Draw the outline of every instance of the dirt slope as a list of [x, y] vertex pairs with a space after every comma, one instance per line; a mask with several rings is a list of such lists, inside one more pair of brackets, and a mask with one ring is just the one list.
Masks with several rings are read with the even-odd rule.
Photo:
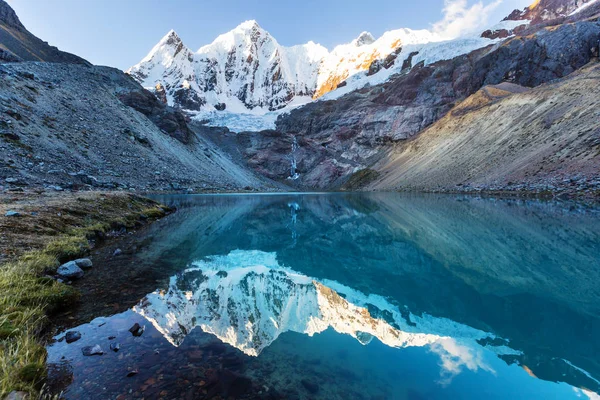
[[600, 63], [594, 61], [582, 69], [562, 79], [527, 90], [514, 85], [501, 85], [485, 87], [459, 104], [448, 114], [412, 140], [398, 146], [372, 168], [381, 174], [367, 188], [378, 190], [418, 190], [435, 191], [474, 190], [508, 190], [570, 192], [599, 195], [600, 188]]

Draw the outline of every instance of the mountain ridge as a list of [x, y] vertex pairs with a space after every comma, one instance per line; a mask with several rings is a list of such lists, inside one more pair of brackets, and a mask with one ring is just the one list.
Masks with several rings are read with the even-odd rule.
[[[376, 40], [369, 32], [363, 32], [351, 42], [337, 46], [331, 51], [311, 41], [295, 46], [281, 46], [274, 37], [253, 19], [242, 23], [232, 30], [219, 36], [210, 44], [203, 46], [195, 52], [184, 46], [180, 39], [170, 47], [183, 47], [188, 59], [171, 59], [170, 55], [178, 52], [165, 46], [166, 38], [177, 34], [172, 30], [156, 45], [140, 63], [126, 70], [146, 88], [165, 87], [169, 104], [193, 111], [199, 111], [203, 106], [214, 107], [220, 111], [263, 113], [278, 110], [290, 105], [303, 104], [334, 90], [350, 76], [362, 71], [367, 71], [375, 60], [383, 60], [392, 53], [401, 51], [401, 44], [422, 43], [442, 40], [441, 36], [425, 30], [413, 30], [404, 28], [386, 32]], [[192, 91], [188, 96], [194, 98], [193, 105], [181, 100], [181, 91]], [[395, 61], [393, 57], [387, 60], [386, 69]]]
[[0, 0], [0, 62], [34, 61], [57, 62], [91, 65], [89, 62], [78, 56], [65, 52], [61, 51], [57, 48], [48, 44], [30, 33], [21, 22], [16, 13], [5, 0]]

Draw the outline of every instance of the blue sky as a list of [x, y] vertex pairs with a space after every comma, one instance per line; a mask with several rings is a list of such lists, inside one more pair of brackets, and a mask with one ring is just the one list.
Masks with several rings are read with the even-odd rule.
[[8, 0], [26, 27], [34, 34], [53, 45], [83, 57], [95, 64], [108, 65], [124, 69], [140, 61], [157, 42], [172, 28], [178, 33], [188, 47], [195, 51], [203, 45], [212, 42], [215, 37], [232, 29], [244, 20], [255, 19], [284, 46], [299, 44], [312, 40], [332, 49], [335, 45], [351, 41], [362, 31], [370, 31], [376, 37], [388, 30], [402, 28], [459, 30], [474, 24], [483, 24], [486, 18], [491, 22], [499, 21], [513, 9], [526, 7], [531, 0], [483, 0], [479, 3], [471, 0], [380, 0], [376, 1], [328, 0], [264, 0], [258, 1], [238, 0]]

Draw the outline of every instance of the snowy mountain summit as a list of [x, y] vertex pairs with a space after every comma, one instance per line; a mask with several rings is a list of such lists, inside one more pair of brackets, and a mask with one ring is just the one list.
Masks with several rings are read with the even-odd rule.
[[154, 90], [163, 101], [187, 110], [200, 111], [227, 110], [231, 112], [261, 114], [310, 101], [336, 89], [344, 80], [358, 72], [368, 70], [374, 60], [381, 59], [400, 50], [402, 45], [436, 41], [441, 39], [428, 31], [415, 31], [404, 29], [387, 32], [377, 41], [370, 32], [364, 32], [348, 44], [337, 46], [331, 53], [324, 47], [313, 42], [291, 47], [281, 46], [275, 38], [252, 20], [244, 22], [231, 31], [219, 36], [211, 44], [201, 47], [196, 53], [186, 47], [174, 31], [169, 31], [140, 63], [130, 68], [127, 72], [146, 87]]
[[[494, 25], [487, 36], [476, 34], [456, 38], [435, 30], [413, 30], [405, 28], [389, 31], [377, 39], [370, 32], [362, 32], [357, 38], [330, 51], [322, 46], [313, 42], [290, 47], [283, 46], [254, 20], [245, 21], [232, 30], [219, 36], [210, 44], [202, 47], [195, 52], [186, 47], [174, 31], [169, 31], [140, 63], [126, 71], [147, 88], [155, 92], [162, 101], [176, 107], [198, 113], [198, 118], [216, 121], [212, 124], [230, 126], [232, 117], [242, 130], [258, 127], [274, 128], [275, 117], [282, 112], [319, 98], [332, 99], [370, 84], [378, 84], [421, 63], [429, 64], [444, 59], [450, 59], [488, 45], [513, 34], [512, 29], [530, 22], [524, 17]], [[507, 31], [503, 36], [497, 33]]]
[[231, 31], [219, 36], [210, 44], [202, 47], [195, 53], [187, 49], [174, 31], [170, 31], [139, 64], [126, 71], [147, 87], [153, 87], [159, 91], [165, 90], [164, 100], [185, 109], [198, 111], [204, 106], [219, 110], [227, 109], [234, 112], [242, 112], [255, 109], [265, 112], [283, 108], [296, 97], [305, 97], [309, 100], [314, 94], [318, 69], [321, 61], [328, 52], [325, 48], [312, 42], [300, 46], [286, 47], [282, 46], [266, 31], [260, 27], [256, 21], [246, 21]]

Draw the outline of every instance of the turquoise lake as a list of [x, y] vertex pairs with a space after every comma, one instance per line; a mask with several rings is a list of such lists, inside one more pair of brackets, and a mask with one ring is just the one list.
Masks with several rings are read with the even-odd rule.
[[[294, 399], [600, 399], [600, 210], [574, 203], [484, 198], [468, 196], [367, 193], [219, 195], [154, 196], [162, 203], [177, 206], [177, 212], [92, 254], [95, 266], [77, 286], [83, 293], [81, 306], [61, 316], [63, 331], [48, 348], [51, 381], [70, 399], [195, 399], [199, 398]], [[64, 331], [78, 330], [83, 338], [67, 345]], [[103, 355], [83, 356], [82, 347], [99, 345]], [[134, 335], [128, 330], [137, 322], [143, 333]]]

